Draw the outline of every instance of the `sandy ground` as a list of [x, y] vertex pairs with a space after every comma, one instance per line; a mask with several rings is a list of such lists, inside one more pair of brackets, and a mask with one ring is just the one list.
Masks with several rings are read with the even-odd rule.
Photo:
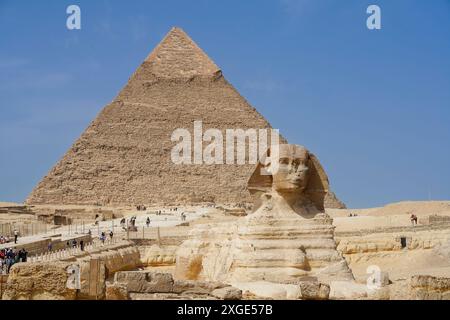
[[[333, 217], [336, 228], [336, 232], [353, 231], [357, 231], [367, 229], [373, 229], [389, 227], [404, 227], [411, 226], [410, 215], [415, 214], [418, 218], [419, 226], [421, 223], [421, 219], [434, 214], [445, 216], [450, 216], [450, 201], [406, 201], [397, 203], [390, 204], [383, 207], [362, 209], [327, 209], [327, 213]], [[358, 215], [349, 218], [349, 213]]]

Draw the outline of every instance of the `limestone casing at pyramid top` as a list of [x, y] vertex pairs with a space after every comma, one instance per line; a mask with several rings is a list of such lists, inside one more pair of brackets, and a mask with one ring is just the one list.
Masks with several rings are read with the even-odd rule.
[[139, 77], [139, 71], [143, 72], [147, 76], [151, 75], [157, 78], [190, 78], [198, 76], [216, 77], [221, 74], [221, 70], [195, 42], [180, 28], [174, 26], [170, 31], [145, 60], [140, 69], [135, 75]]

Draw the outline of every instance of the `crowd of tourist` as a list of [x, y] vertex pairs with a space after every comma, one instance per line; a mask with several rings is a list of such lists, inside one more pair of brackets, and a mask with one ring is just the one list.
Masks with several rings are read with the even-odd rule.
[[1, 235], [0, 236], [0, 244], [3, 244], [7, 243], [11, 241], [9, 237]]
[[10, 248], [6, 248], [8, 249], [1, 249], [0, 252], [0, 274], [8, 274], [10, 270], [10, 269], [15, 263], [22, 262], [26, 262], [27, 260], [28, 252], [24, 249], [22, 249], [18, 251], [16, 249]]

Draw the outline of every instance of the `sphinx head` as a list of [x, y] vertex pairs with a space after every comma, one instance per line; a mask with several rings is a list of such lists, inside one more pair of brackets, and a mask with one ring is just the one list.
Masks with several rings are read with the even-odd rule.
[[273, 150], [268, 149], [266, 156], [258, 164], [248, 183], [248, 188], [251, 194], [259, 194], [274, 191], [282, 195], [286, 195], [302, 197], [308, 199], [320, 210], [324, 210], [324, 200], [325, 196], [328, 191], [328, 179], [324, 171], [317, 158], [304, 147], [299, 145], [287, 144], [282, 144]]
[[[269, 167], [271, 167], [273, 183], [271, 187], [279, 192], [294, 192], [303, 193], [307, 186], [309, 175], [309, 152], [304, 147], [293, 145], [279, 145], [279, 156], [271, 155]], [[273, 166], [276, 160], [277, 165]]]

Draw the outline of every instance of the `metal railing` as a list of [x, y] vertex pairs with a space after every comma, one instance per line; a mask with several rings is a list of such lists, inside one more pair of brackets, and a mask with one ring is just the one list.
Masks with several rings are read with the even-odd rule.
[[100, 240], [96, 240], [84, 245], [83, 250], [81, 248], [78, 244], [76, 247], [70, 247], [63, 249], [53, 251], [49, 251], [38, 254], [30, 257], [26, 262], [48, 262], [60, 260], [85, 253], [89, 254], [91, 251], [104, 248], [107, 249], [107, 245], [108, 246], [119, 243], [121, 241], [115, 238], [111, 239], [107, 239], [104, 243]]

